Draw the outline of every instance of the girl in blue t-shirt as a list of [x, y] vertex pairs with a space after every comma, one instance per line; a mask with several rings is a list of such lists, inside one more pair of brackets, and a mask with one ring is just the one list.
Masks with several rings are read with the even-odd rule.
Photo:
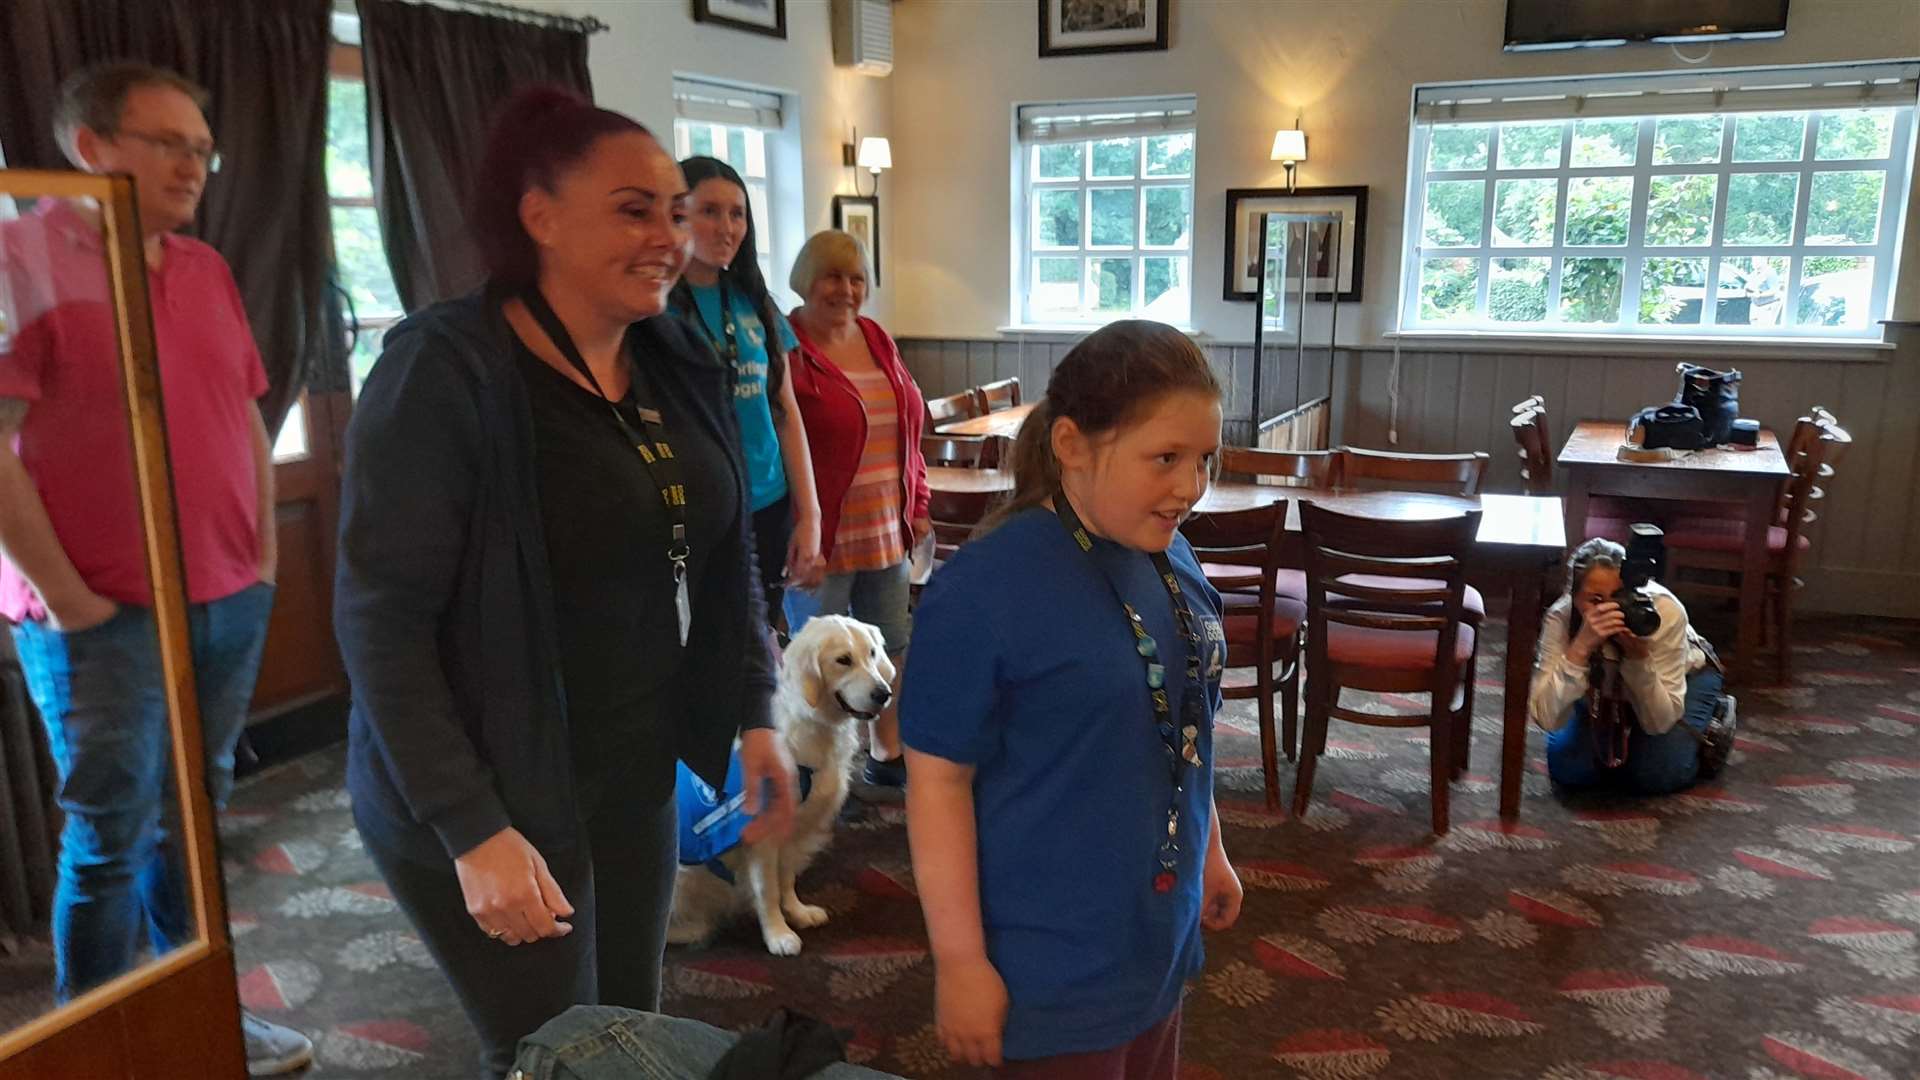
[[798, 341], [772, 299], [758, 263], [755, 224], [745, 184], [733, 168], [713, 157], [691, 157], [680, 163], [688, 187], [687, 212], [693, 247], [682, 278], [669, 296], [670, 308], [693, 326], [735, 373], [735, 404], [749, 486], [758, 561], [770, 621], [779, 624], [785, 585], [817, 586], [825, 568], [820, 553], [820, 518], [806, 436], [787, 376], [786, 358]]
[[1218, 599], [1177, 528], [1205, 492], [1220, 441], [1222, 392], [1205, 357], [1184, 334], [1159, 323], [1123, 320], [1087, 336], [1061, 361], [1013, 451], [1017, 487], [1006, 509], [933, 577], [918, 609], [900, 713], [908, 763], [907, 809], [915, 875], [936, 962], [936, 1026], [955, 1059], [998, 1068], [1002, 1076], [1127, 1080], [1176, 1076], [1182, 985], [1203, 966], [1200, 927], [1223, 930], [1236, 920], [1243, 891], [1224, 851], [1212, 800], [1212, 723], [1225, 647]]

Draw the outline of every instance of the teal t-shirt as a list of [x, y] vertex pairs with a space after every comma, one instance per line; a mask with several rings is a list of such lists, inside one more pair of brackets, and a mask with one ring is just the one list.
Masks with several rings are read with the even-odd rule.
[[[788, 491], [778, 437], [770, 407], [768, 332], [750, 299], [731, 288], [726, 292], [739, 355], [735, 364], [735, 406], [740, 426], [752, 511], [764, 509], [787, 495]], [[720, 287], [690, 286], [697, 310], [690, 314], [697, 328], [724, 360], [726, 341]], [[778, 349], [785, 355], [799, 344], [785, 318], [776, 311]]]

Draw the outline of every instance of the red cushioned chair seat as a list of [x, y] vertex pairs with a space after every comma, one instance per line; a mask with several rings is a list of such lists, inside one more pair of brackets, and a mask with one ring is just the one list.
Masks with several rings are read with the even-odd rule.
[[[1745, 522], [1739, 520], [1689, 517], [1674, 522], [1667, 531], [1665, 539], [1668, 546], [1693, 549], [1737, 553], [1744, 549], [1746, 530]], [[1770, 554], [1783, 554], [1786, 548], [1787, 529], [1780, 526], [1769, 526], [1767, 538], [1767, 547]], [[1810, 545], [1808, 538], [1802, 535], [1796, 538], [1796, 549], [1805, 551]]]
[[[1426, 670], [1432, 668], [1438, 631], [1405, 631], [1385, 630], [1328, 622], [1326, 644], [1329, 661], [1334, 663], [1393, 670]], [[1463, 623], [1456, 637], [1455, 660], [1464, 668], [1473, 654], [1475, 639], [1474, 628]]]
[[[1223, 594], [1223, 628], [1229, 643], [1246, 644], [1253, 642], [1257, 633], [1257, 611], [1259, 600], [1258, 595], [1240, 594]], [[1291, 638], [1308, 617], [1305, 603], [1291, 598], [1277, 596], [1274, 601], [1271, 637], [1277, 641]]]
[[[1202, 563], [1203, 573], [1216, 589], [1222, 592], [1256, 592], [1261, 582], [1261, 571], [1257, 568], [1217, 563]], [[1304, 604], [1306, 597], [1305, 575], [1303, 570], [1282, 568], [1276, 572], [1276, 595], [1296, 599]]]

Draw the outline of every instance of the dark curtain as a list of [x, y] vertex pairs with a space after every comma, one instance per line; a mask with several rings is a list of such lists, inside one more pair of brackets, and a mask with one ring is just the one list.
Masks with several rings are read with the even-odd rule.
[[465, 208], [492, 114], [513, 91], [527, 84], [546, 83], [570, 87], [591, 98], [586, 27], [572, 21], [479, 14], [393, 0], [358, 0], [370, 116], [369, 133], [375, 201], [388, 260], [402, 303], [408, 311], [473, 290], [485, 280], [482, 262], [465, 229]]
[[4, 0], [0, 8], [0, 140], [13, 167], [70, 168], [52, 135], [51, 120], [60, 82], [73, 71], [96, 62], [128, 58], [170, 68], [206, 87], [212, 94], [209, 122], [225, 160], [221, 172], [210, 177], [194, 233], [221, 251], [234, 272], [271, 385], [260, 406], [273, 432], [310, 382], [324, 389], [345, 385], [345, 344], [339, 305], [331, 288], [333, 257], [324, 160], [331, 0]]

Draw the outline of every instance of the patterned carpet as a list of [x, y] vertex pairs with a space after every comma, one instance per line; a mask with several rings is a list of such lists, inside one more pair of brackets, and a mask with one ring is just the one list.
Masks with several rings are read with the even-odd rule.
[[[1484, 655], [1473, 768], [1454, 793], [1453, 833], [1437, 843], [1428, 833], [1424, 737], [1336, 725], [1311, 812], [1301, 821], [1263, 813], [1250, 703], [1232, 703], [1220, 737], [1219, 796], [1228, 845], [1249, 894], [1239, 927], [1211, 939], [1207, 969], [1188, 994], [1183, 1080], [1250, 1077], [1601, 1080], [1920, 1079], [1920, 625], [1851, 619], [1805, 623], [1792, 688], [1743, 694], [1740, 745], [1722, 782], [1659, 801], [1561, 797], [1550, 790], [1533, 732], [1522, 823], [1504, 828], [1496, 818], [1498, 655]], [[359, 850], [334, 749], [249, 779], [223, 822], [244, 998], [253, 1009], [314, 1034], [320, 1075], [466, 1080], [470, 1038], [450, 995]], [[802, 885], [802, 895], [834, 914], [796, 959], [771, 958], [744, 922], [708, 950], [670, 955], [668, 1011], [726, 1026], [749, 1026], [783, 1003], [850, 1029], [853, 1059], [911, 1077], [967, 1077], [947, 1061], [930, 1024], [932, 975], [898, 808], [865, 806]]]

